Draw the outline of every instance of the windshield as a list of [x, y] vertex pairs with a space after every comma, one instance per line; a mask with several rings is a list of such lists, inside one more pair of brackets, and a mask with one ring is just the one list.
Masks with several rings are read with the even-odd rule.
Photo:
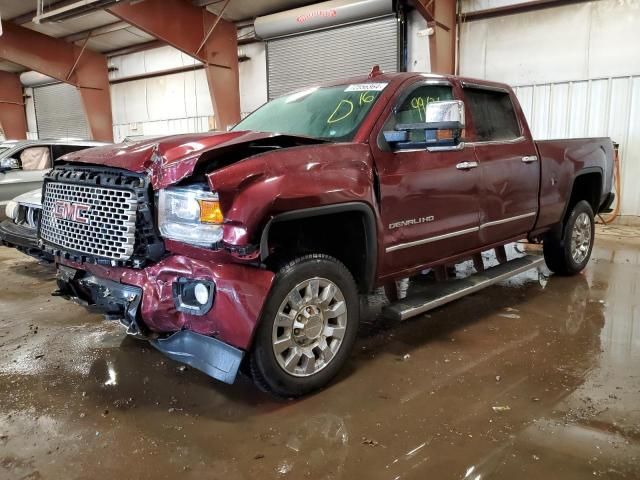
[[315, 87], [280, 97], [266, 104], [236, 125], [232, 130], [249, 130], [307, 136], [320, 139], [348, 141], [352, 139], [358, 128], [388, 83], [363, 83], [328, 87]]

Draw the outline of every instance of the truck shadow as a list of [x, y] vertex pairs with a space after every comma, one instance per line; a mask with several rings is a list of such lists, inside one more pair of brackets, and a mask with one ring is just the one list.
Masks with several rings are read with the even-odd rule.
[[56, 269], [54, 264], [38, 260], [29, 256], [25, 255], [24, 259], [21, 258], [22, 261], [18, 262], [13, 261], [13, 259], [0, 262], [5, 264], [3, 270], [9, 275], [15, 275], [29, 278], [43, 282], [54, 281], [56, 276]]

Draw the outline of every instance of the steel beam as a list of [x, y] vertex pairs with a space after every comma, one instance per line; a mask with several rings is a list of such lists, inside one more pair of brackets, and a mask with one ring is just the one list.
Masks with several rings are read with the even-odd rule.
[[0, 37], [0, 57], [61, 81], [76, 86], [80, 94], [92, 137], [94, 140], [113, 141], [113, 131], [108, 73], [106, 57], [90, 50], [8, 22], [3, 22], [3, 33]]
[[26, 139], [27, 124], [23, 98], [23, 89], [18, 74], [8, 72], [0, 71], [0, 126], [4, 133], [5, 139]]
[[459, 22], [466, 22], [515, 14], [522, 13], [563, 6], [584, 3], [591, 0], [533, 0], [526, 2], [503, 6], [473, 11], [459, 14]]
[[224, 130], [240, 120], [240, 102], [237, 45], [237, 34], [235, 25], [211, 13], [204, 8], [197, 7], [186, 0], [146, 0], [138, 3], [120, 3], [110, 7], [106, 10], [121, 19], [195, 58], [204, 64], [216, 121], [217, 128]]
[[456, 0], [410, 0], [415, 7], [427, 21], [428, 26], [433, 28], [434, 33], [429, 36], [429, 49], [431, 65], [431, 71], [435, 73], [448, 74], [454, 74], [456, 62]]

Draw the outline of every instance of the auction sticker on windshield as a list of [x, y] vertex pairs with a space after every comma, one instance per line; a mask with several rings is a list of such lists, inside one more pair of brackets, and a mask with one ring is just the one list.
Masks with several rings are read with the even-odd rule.
[[382, 91], [389, 83], [363, 83], [361, 84], [351, 84], [343, 91], [348, 92], [374, 91]]

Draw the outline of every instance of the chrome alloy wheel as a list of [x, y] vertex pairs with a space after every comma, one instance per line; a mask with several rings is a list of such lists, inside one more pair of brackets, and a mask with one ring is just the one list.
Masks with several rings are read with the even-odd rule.
[[280, 306], [273, 326], [272, 337], [273, 352], [280, 367], [292, 376], [305, 377], [315, 374], [325, 368], [332, 360], [342, 345], [348, 319], [346, 302], [340, 288], [328, 279], [316, 277], [301, 282], [290, 291]]
[[578, 264], [582, 263], [587, 256], [591, 245], [592, 227], [589, 216], [584, 212], [579, 214], [575, 221], [571, 237], [571, 254], [574, 261]]

